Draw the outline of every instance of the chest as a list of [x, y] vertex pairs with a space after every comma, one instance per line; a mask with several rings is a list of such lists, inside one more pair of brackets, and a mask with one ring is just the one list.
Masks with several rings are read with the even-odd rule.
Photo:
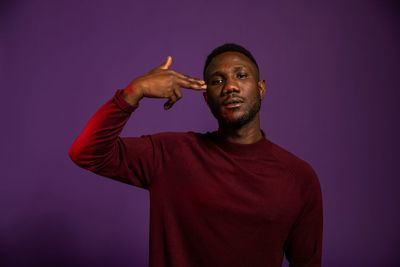
[[258, 224], [279, 224], [290, 225], [298, 215], [303, 205], [302, 191], [297, 180], [283, 164], [271, 158], [263, 157], [256, 159], [243, 159], [231, 157], [223, 153], [219, 154], [202, 155], [194, 153], [190, 155], [186, 155], [184, 159], [179, 159], [179, 155], [175, 155], [171, 160], [167, 160], [161, 170], [160, 177], [152, 190], [156, 192], [157, 202], [162, 204], [165, 209], [180, 216], [187, 214], [203, 219], [215, 220], [231, 222]]

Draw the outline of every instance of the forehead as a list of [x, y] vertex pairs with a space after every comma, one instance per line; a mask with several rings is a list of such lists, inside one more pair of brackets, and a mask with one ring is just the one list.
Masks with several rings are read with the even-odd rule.
[[214, 73], [217, 72], [224, 72], [232, 70], [237, 68], [238, 67], [243, 67], [255, 73], [257, 73], [257, 68], [253, 62], [246, 56], [241, 53], [237, 52], [225, 52], [213, 58], [206, 70], [206, 77], [208, 77]]

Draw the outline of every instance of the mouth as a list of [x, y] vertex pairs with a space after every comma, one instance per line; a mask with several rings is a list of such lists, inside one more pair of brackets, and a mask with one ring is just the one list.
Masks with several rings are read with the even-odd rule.
[[230, 97], [223, 101], [222, 103], [225, 108], [237, 108], [241, 106], [243, 102], [244, 102], [242, 98], [236, 97]]

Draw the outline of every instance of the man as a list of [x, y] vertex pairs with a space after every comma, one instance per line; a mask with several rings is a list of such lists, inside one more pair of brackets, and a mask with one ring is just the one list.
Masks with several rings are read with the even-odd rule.
[[[165, 63], [146, 74], [133, 80], [128, 87], [120, 91], [95, 114], [71, 148], [70, 155], [75, 163], [98, 174], [150, 190], [150, 266], [194, 267], [198, 266], [223, 267], [238, 266], [242, 267], [281, 266], [284, 253], [292, 266], [321, 266], [322, 220], [322, 199], [318, 179], [309, 165], [268, 140], [260, 128], [259, 109], [266, 90], [265, 81], [259, 79], [258, 65], [249, 51], [237, 44], [226, 44], [217, 48], [208, 56], [204, 69], [204, 81], [181, 74], [170, 69], [173, 60], [169, 56]], [[164, 106], [167, 110], [182, 97], [181, 88], [205, 90], [204, 98], [219, 123], [218, 131], [210, 133], [167, 133], [131, 138], [120, 138], [119, 134], [142, 98], [147, 97], [168, 99]]]

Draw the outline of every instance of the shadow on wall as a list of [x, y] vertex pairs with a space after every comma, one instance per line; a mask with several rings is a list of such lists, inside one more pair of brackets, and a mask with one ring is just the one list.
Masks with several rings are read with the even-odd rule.
[[[83, 266], [125, 266], [122, 262], [124, 259], [116, 259], [116, 255], [110, 251], [106, 251], [108, 244], [104, 244], [104, 250], [98, 251], [99, 245], [95, 248], [91, 247], [84, 247], [84, 243], [77, 234], [77, 232], [71, 227], [73, 224], [68, 223], [66, 219], [59, 216], [49, 215], [44, 215], [39, 218], [32, 218], [32, 222], [29, 217], [14, 224], [9, 231], [7, 237], [1, 237], [0, 242], [0, 266], [5, 267], [18, 267], [22, 266], [37, 267], [55, 266], [60, 267]], [[134, 250], [131, 255], [136, 255]], [[132, 265], [132, 260], [128, 264]]]
[[78, 245], [79, 241], [75, 235], [73, 230], [62, 218], [50, 216], [43, 216], [39, 218], [32, 218], [34, 222], [27, 218], [14, 224], [6, 239], [1, 238], [0, 245], [0, 266], [76, 266], [75, 263], [84, 263], [80, 257]]
[[5, 16], [10, 12], [8, 11], [15, 7], [17, 3], [16, 2], [18, 1], [8, 0], [1, 0], [0, 3], [0, 18]]

